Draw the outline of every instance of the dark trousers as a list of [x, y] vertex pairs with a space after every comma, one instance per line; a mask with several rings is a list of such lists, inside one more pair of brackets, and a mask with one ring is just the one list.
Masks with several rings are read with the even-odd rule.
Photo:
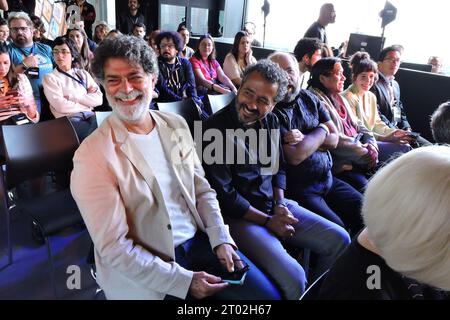
[[[281, 295], [272, 282], [248, 259], [242, 253], [237, 252], [241, 259], [251, 267], [247, 275], [243, 285], [230, 285], [225, 289], [216, 294], [211, 298], [225, 300], [276, 300], [281, 299]], [[204, 232], [198, 231], [195, 237], [178, 246], [175, 250], [176, 262], [183, 267], [189, 270], [198, 271], [204, 271], [214, 275], [221, 271], [222, 267], [217, 257], [212, 250], [208, 237]], [[188, 294], [187, 299], [193, 299]], [[169, 300], [171, 297], [167, 297]]]
[[361, 193], [364, 194], [368, 181], [368, 179], [364, 172], [363, 172], [358, 169], [352, 169], [354, 170], [339, 172], [341, 173], [334, 174], [334, 178], [335, 177], [349, 184], [355, 189]]
[[363, 226], [363, 221], [361, 215], [361, 210], [363, 197], [361, 193], [354, 188], [349, 184], [333, 176], [331, 186], [328, 191], [324, 193], [318, 192], [308, 192], [298, 191], [289, 193], [295, 196], [295, 200], [304, 207], [321, 216], [333, 222], [346, 229], [350, 229], [351, 236], [355, 235]]

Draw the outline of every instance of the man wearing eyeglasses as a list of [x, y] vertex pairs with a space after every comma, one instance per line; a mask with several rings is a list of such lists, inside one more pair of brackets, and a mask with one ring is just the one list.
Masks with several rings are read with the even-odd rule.
[[[379, 78], [371, 90], [376, 95], [378, 107], [378, 111], [381, 119], [391, 128], [400, 129], [411, 132], [412, 130], [411, 126], [409, 123], [400, 98], [400, 88], [398, 83], [395, 79], [395, 75], [400, 67], [402, 54], [403, 54], [403, 47], [399, 45], [393, 45], [382, 50], [378, 58], [378, 71]], [[427, 140], [419, 136], [420, 137], [411, 136], [410, 138], [412, 147], [416, 144], [421, 145], [419, 146], [430, 144]]]
[[[192, 98], [201, 111], [202, 109], [203, 104], [197, 93], [195, 79], [191, 63], [187, 59], [183, 58], [178, 55], [183, 48], [183, 42], [179, 34], [171, 31], [161, 32], [156, 39], [156, 43], [159, 51], [158, 64], [160, 73], [156, 87], [159, 92], [158, 101], [163, 102], [181, 101], [185, 99]], [[203, 115], [206, 116], [206, 112], [202, 111]]]
[[51, 48], [47, 45], [33, 41], [33, 24], [27, 13], [21, 12], [10, 12], [8, 19], [8, 24], [12, 41], [9, 46], [11, 61], [14, 66], [15, 72], [26, 74], [30, 81], [33, 90], [33, 94], [38, 107], [39, 114], [41, 111], [41, 102], [39, 90], [42, 84], [43, 79], [45, 75], [53, 71], [54, 62]]

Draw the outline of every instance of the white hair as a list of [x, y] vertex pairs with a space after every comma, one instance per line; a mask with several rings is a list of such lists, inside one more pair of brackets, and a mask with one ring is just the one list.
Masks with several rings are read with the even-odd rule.
[[450, 146], [430, 146], [417, 149], [401, 156], [380, 170], [371, 180], [368, 185], [362, 210], [370, 239], [380, 251], [381, 255], [391, 268], [404, 275], [417, 280], [422, 283], [446, 290], [450, 290]]
[[27, 13], [21, 11], [19, 12], [10, 12], [8, 16], [8, 27], [10, 27], [11, 23], [12, 20], [21, 19], [26, 21], [27, 26], [32, 27], [33, 25], [32, 21]]

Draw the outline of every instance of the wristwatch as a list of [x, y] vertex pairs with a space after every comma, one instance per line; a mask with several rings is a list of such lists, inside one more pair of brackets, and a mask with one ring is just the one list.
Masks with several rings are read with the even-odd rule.
[[280, 206], [287, 207], [287, 203], [285, 199], [278, 199], [280, 200], [275, 200], [274, 202], [274, 206]]

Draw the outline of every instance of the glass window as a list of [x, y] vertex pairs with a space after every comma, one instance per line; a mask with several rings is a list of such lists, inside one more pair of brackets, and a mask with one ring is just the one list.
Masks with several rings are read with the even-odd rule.
[[161, 7], [161, 30], [167, 30], [176, 31], [180, 23], [185, 20], [186, 7], [182, 6], [162, 4]]
[[202, 35], [208, 32], [208, 22], [209, 10], [204, 8], [200, 8], [192, 7], [191, 10], [191, 24], [192, 28], [191, 33], [194, 34], [198, 35]]

